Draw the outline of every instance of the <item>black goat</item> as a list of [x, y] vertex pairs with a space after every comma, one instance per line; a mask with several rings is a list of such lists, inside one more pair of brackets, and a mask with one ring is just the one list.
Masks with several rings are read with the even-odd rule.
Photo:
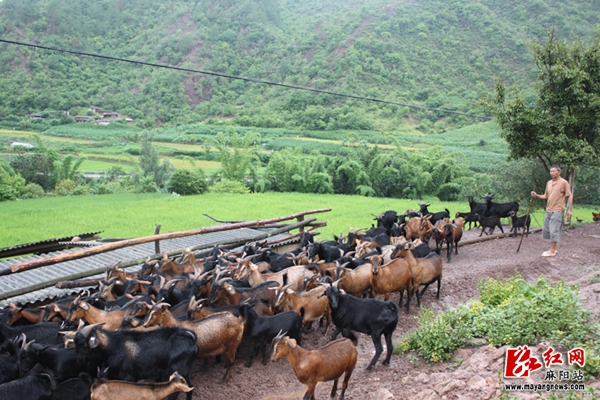
[[[496, 226], [500, 228], [501, 232], [504, 233], [502, 225], [499, 216], [497, 216], [485, 217], [480, 215], [479, 218], [479, 222], [480, 226], [482, 229], [480, 234], [479, 237], [481, 237], [484, 232], [486, 233], [486, 235], [492, 234], [495, 229]], [[486, 232], [484, 231], [488, 228], [490, 228], [490, 233]]]
[[340, 258], [344, 255], [344, 251], [341, 247], [345, 245], [343, 244], [335, 246], [331, 246], [323, 243], [315, 242], [308, 245], [308, 257], [312, 259], [316, 256], [318, 256], [319, 260], [323, 260], [326, 262], [332, 262]]
[[429, 221], [434, 226], [436, 222], [445, 218], [450, 218], [450, 213], [448, 209], [447, 208], [443, 211], [433, 213], [428, 210], [429, 203], [421, 203], [419, 213], [424, 217], [429, 216], [427, 215], [432, 215], [432, 216]]
[[513, 237], [517, 236], [518, 229], [521, 228], [526, 229], [526, 236], [528, 236], [530, 227], [530, 223], [531, 221], [529, 215], [518, 217], [516, 211], [512, 211], [508, 214], [511, 217], [512, 227], [510, 232], [513, 232]]
[[497, 216], [501, 218], [509, 217], [509, 213], [512, 211], [517, 212], [519, 211], [519, 202], [499, 203], [495, 203], [492, 201], [493, 195], [485, 195], [486, 205], [486, 212], [483, 216]]
[[[172, 373], [178, 372], [185, 378], [188, 385], [192, 385], [191, 376], [192, 366], [198, 352], [196, 336], [192, 331], [175, 327], [168, 327], [145, 331], [134, 331], [130, 330], [114, 331], [99, 329], [98, 324], [83, 327], [75, 336], [74, 340], [78, 357], [88, 359], [96, 359], [108, 366], [107, 379], [120, 379], [135, 382], [142, 379], [150, 379], [160, 382], [166, 382]], [[192, 392], [186, 394], [187, 400], [191, 400]]]
[[19, 378], [20, 374], [18, 362], [17, 355], [13, 354], [0, 354], [0, 384], [2, 384]]
[[473, 222], [476, 228], [478, 226], [479, 216], [479, 215], [481, 215], [474, 212], [465, 213], [461, 212], [457, 212], [455, 215], [455, 218], [464, 218], [462, 219], [466, 222], [464, 224], [469, 223], [469, 225], [468, 229], [471, 229]]
[[263, 357], [262, 365], [266, 365], [267, 359], [266, 346], [281, 332], [287, 332], [286, 335], [296, 340], [299, 345], [301, 345], [302, 331], [303, 309], [300, 315], [293, 311], [282, 312], [273, 316], [259, 316], [253, 308], [252, 302], [242, 302], [239, 307], [238, 311], [244, 320], [245, 324], [245, 332], [248, 333], [254, 344], [252, 352], [245, 366], [250, 367], [253, 359], [261, 350]]
[[82, 374], [76, 378], [69, 379], [57, 385], [56, 386], [53, 391], [53, 400], [89, 400], [90, 398], [92, 381], [90, 375]]
[[383, 351], [383, 347], [381, 343], [381, 336], [384, 335], [386, 341], [387, 351], [387, 356], [383, 363], [385, 365], [389, 364], [393, 349], [392, 335], [397, 326], [398, 320], [399, 306], [390, 301], [382, 301], [374, 299], [367, 299], [359, 298], [349, 295], [342, 294], [336, 286], [330, 285], [324, 293], [328, 298], [331, 310], [332, 321], [337, 326], [331, 337], [334, 341], [340, 332], [347, 338], [351, 337], [351, 331], [356, 331], [370, 335], [375, 346], [376, 351], [374, 356], [367, 368], [369, 371], [375, 365]]
[[470, 212], [475, 214], [484, 215], [487, 210], [487, 204], [485, 203], [474, 202], [474, 196], [472, 195], [467, 195], [468, 202], [470, 207]]
[[382, 227], [386, 229], [387, 236], [391, 236], [391, 230], [394, 224], [398, 222], [398, 218], [397, 211], [389, 210], [379, 215], [374, 218], [377, 222], [377, 227], [380, 228]]
[[4, 351], [12, 346], [13, 346], [13, 340], [21, 336], [21, 334], [25, 334], [28, 339], [34, 340], [39, 343], [46, 343], [52, 345], [62, 343], [62, 338], [59, 333], [60, 325], [53, 323], [44, 323], [11, 327], [4, 324], [5, 323], [0, 323], [0, 351]]
[[0, 385], [0, 399], [5, 400], [52, 400], [53, 395], [51, 377], [47, 374], [33, 374], [20, 379], [5, 383]]
[[75, 348], [55, 348], [31, 342], [25, 343], [25, 337], [24, 342], [20, 350], [18, 357], [18, 365], [22, 373], [30, 371], [36, 364], [40, 364], [44, 369], [52, 378], [55, 383], [60, 383], [68, 379], [78, 377], [81, 372], [85, 372], [91, 375], [95, 374], [99, 365], [86, 362], [81, 362], [77, 357]]

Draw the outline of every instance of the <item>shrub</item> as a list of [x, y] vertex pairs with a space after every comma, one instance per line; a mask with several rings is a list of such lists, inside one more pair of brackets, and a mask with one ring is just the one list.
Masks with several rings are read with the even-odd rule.
[[218, 193], [241, 194], [246, 194], [250, 193], [250, 190], [240, 182], [227, 180], [223, 180], [211, 186], [211, 192]]
[[89, 194], [90, 190], [89, 186], [85, 185], [86, 184], [81, 185], [76, 183], [70, 179], [62, 179], [55, 187], [54, 192], [57, 196], [61, 196], [82, 195]]
[[45, 192], [41, 186], [35, 183], [30, 183], [26, 185], [21, 189], [20, 199], [27, 199], [40, 198], [45, 196]]
[[586, 349], [586, 362], [584, 373], [596, 376], [600, 371], [600, 325], [590, 323], [590, 313], [579, 305], [577, 287], [567, 285], [562, 281], [550, 286], [541, 276], [535, 284], [530, 284], [518, 275], [504, 281], [490, 279], [480, 282], [480, 299], [452, 310], [434, 315], [432, 310], [424, 310], [420, 316], [421, 327], [409, 332], [399, 346], [399, 351], [415, 350], [427, 360], [435, 362], [449, 359], [451, 353], [469, 338], [482, 337], [495, 346], [507, 345], [512, 346], [533, 345], [546, 340], [567, 348], [580, 347]]
[[207, 184], [205, 175], [202, 169], [190, 170], [179, 169], [174, 172], [167, 185], [170, 192], [174, 192], [185, 196], [186, 195], [203, 194], [207, 189]]

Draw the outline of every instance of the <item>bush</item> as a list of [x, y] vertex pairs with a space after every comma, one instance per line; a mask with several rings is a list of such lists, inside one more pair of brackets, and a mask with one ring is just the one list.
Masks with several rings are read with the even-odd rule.
[[25, 184], [25, 179], [22, 178], [21, 175], [15, 173], [11, 174], [4, 169], [0, 168], [0, 201], [12, 200], [16, 200], [19, 196], [21, 191]]
[[399, 345], [399, 351], [415, 350], [427, 360], [435, 362], [448, 360], [454, 350], [461, 346], [467, 338], [482, 337], [495, 346], [507, 345], [511, 346], [534, 345], [542, 341], [549, 341], [567, 348], [580, 347], [586, 349], [586, 364], [583, 371], [590, 375], [597, 375], [600, 371], [600, 325], [590, 323], [590, 313], [581, 307], [578, 300], [578, 288], [566, 285], [563, 281], [551, 286], [541, 276], [535, 284], [530, 284], [518, 275], [504, 281], [490, 279], [480, 282], [480, 299], [452, 310], [434, 315], [432, 310], [422, 311], [420, 318], [420, 328], [410, 331]]
[[207, 184], [205, 175], [202, 169], [190, 170], [179, 169], [174, 172], [167, 185], [169, 191], [184, 195], [190, 195], [201, 194], [206, 192], [208, 186]]
[[82, 195], [89, 194], [90, 190], [89, 186], [76, 184], [75, 182], [70, 179], [62, 179], [55, 187], [54, 192], [57, 196], [61, 196]]
[[45, 196], [45, 192], [41, 186], [35, 183], [30, 183], [26, 185], [21, 189], [20, 199], [27, 199], [40, 198]]
[[241, 194], [246, 194], [250, 193], [250, 190], [240, 182], [227, 180], [223, 180], [211, 186], [211, 192], [218, 193]]

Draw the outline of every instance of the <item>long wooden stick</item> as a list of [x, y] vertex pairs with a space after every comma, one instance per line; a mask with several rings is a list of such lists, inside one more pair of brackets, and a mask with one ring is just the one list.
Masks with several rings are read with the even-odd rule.
[[83, 250], [74, 252], [12, 265], [10, 267], [11, 273], [32, 269], [61, 262], [78, 259], [125, 247], [131, 246], [159, 240], [163, 240], [195, 235], [200, 234], [217, 232], [255, 226], [259, 226], [302, 217], [306, 215], [327, 212], [331, 211], [331, 208], [312, 210], [281, 217], [262, 220], [258, 220], [203, 228], [185, 231], [168, 233], [137, 238], [120, 241], [97, 246]]
[[[274, 231], [268, 232], [254, 238], [258, 240], [276, 235], [285, 232], [285, 229], [292, 230], [303, 226], [310, 225], [309, 232], [318, 227], [327, 225], [324, 223], [317, 223], [313, 225], [312, 223], [317, 218], [311, 218], [300, 223], [286, 226]], [[105, 278], [98, 278], [94, 279], [86, 278], [76, 280], [60, 280], [55, 286], [61, 289], [82, 287], [89, 286], [96, 286]], [[139, 259], [123, 262], [119, 262], [118, 266], [122, 268], [140, 264], [146, 260], [146, 258]], [[296, 233], [274, 241], [266, 242], [271, 245], [298, 237], [302, 233]], [[209, 248], [224, 242], [201, 245], [191, 248], [190, 251]], [[94, 275], [106, 271], [107, 267], [102, 267], [88, 271], [88, 276]], [[220, 247], [224, 249], [232, 246], [237, 246], [248, 241], [244, 240]], [[181, 249], [165, 253], [169, 256], [178, 255], [182, 253], [185, 249]], [[162, 258], [162, 254], [155, 254], [149, 257], [151, 259], [157, 259]], [[51, 286], [51, 283], [46, 286]], [[29, 293], [25, 291], [24, 293]]]
[[531, 222], [531, 220], [530, 213], [533, 201], [533, 197], [531, 197], [531, 198], [526, 216], [525, 224], [524, 225], [523, 230], [519, 243], [518, 247], [516, 251], [518, 253], [520, 249], [523, 239], [525, 235], [526, 225], [527, 227], [527, 221]]

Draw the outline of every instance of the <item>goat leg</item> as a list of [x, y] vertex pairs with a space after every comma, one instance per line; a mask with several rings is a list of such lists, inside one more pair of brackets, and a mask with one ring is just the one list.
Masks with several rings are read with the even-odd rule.
[[380, 333], [372, 333], [371, 335], [373, 342], [375, 346], [375, 355], [366, 369], [370, 371], [371, 370], [372, 370], [373, 365], [375, 365], [383, 351], [383, 347], [381, 341]]
[[387, 349], [387, 354], [386, 358], [383, 363], [383, 365], [389, 365], [393, 350], [392, 333], [393, 332], [387, 332], [389, 333], [384, 333]]
[[336, 395], [338, 383], [339, 377], [335, 379], [333, 385], [330, 396], [332, 398]]

